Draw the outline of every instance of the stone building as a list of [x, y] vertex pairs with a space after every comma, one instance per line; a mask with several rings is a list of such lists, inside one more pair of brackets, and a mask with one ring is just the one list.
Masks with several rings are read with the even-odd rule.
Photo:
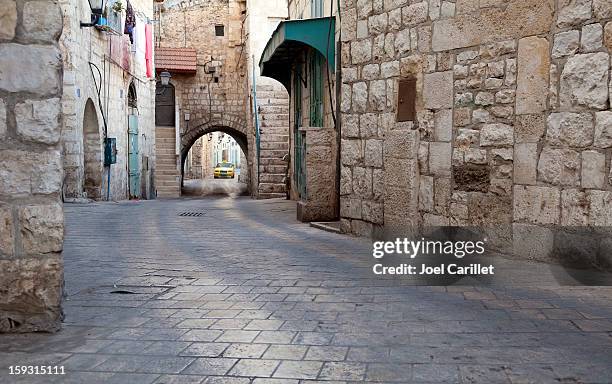
[[56, 2], [48, 1], [0, 0], [0, 7], [0, 332], [53, 331], [59, 329], [62, 314], [60, 305], [63, 285], [63, 263], [61, 255], [64, 231], [63, 212], [61, 203], [62, 167], [61, 133], [62, 117], [60, 102], [62, 95], [62, 63], [58, 41], [62, 28], [62, 14]]
[[[64, 64], [62, 106], [64, 118], [62, 129], [62, 142], [64, 155], [64, 170], [63, 193], [66, 198], [82, 198], [119, 200], [130, 198], [156, 198], [156, 189], [154, 184], [155, 162], [154, 99], [155, 84], [152, 73], [148, 78], [146, 66], [146, 38], [145, 27], [153, 25], [153, 0], [110, 0], [106, 2], [105, 18], [94, 27], [82, 27], [81, 23], [90, 21], [91, 10], [88, 1], [59, 0], [63, 16], [63, 30], [60, 40]], [[116, 140], [116, 164], [106, 164], [104, 160], [106, 138]], [[135, 24], [132, 40], [123, 32], [128, 4], [134, 10]]]
[[[189, 2], [167, 1], [158, 6], [158, 37], [156, 41], [156, 72], [167, 71], [172, 75], [167, 93], [174, 105], [159, 107], [169, 98], [157, 96], [157, 132], [168, 130], [176, 133], [176, 140], [163, 143], [157, 147], [158, 153], [171, 153], [176, 149], [178, 168], [173, 175], [165, 174], [159, 176], [166, 179], [164, 183], [175, 183], [174, 195], [178, 196], [183, 165], [189, 151], [199, 138], [210, 132], [219, 131], [230, 134], [239, 144], [248, 157], [246, 109], [248, 105], [246, 74], [246, 53], [244, 45], [243, 13], [246, 5], [245, 1], [229, 0], [200, 0]], [[158, 94], [163, 93], [163, 87], [158, 86]]]
[[[282, 160], [288, 151], [287, 109], [289, 96], [282, 86], [272, 79], [262, 79], [259, 83], [252, 80], [259, 77], [259, 68], [253, 66], [253, 57], [258, 57], [272, 29], [287, 14], [285, 1], [249, 2], [248, 11], [246, 1], [228, 0], [200, 0], [191, 2], [181, 1], [166, 1], [159, 8], [159, 36], [157, 42], [156, 66], [158, 72], [167, 70], [172, 74], [171, 85], [175, 101], [169, 111], [174, 110], [175, 116], [168, 118], [166, 128], [158, 125], [159, 134], [178, 126], [178, 145], [169, 139], [158, 147], [158, 154], [168, 157], [172, 146], [177, 146], [176, 157], [179, 169], [170, 175], [170, 170], [160, 175], [159, 182], [173, 184], [176, 196], [180, 191], [179, 184], [185, 161], [192, 146], [200, 147], [202, 135], [212, 132], [222, 132], [233, 137], [240, 146], [244, 156], [240, 177], [241, 181], [248, 182], [253, 197], [264, 198], [285, 196], [285, 186], [284, 182], [286, 163]], [[193, 169], [201, 168], [202, 164], [193, 164], [203, 156], [191, 156], [189, 167]], [[168, 168], [175, 159], [159, 159], [168, 162]]]
[[300, 1], [288, 0], [289, 20], [283, 21], [277, 25], [262, 53], [259, 63], [263, 76], [274, 78], [284, 85], [291, 95], [289, 117], [291, 163], [289, 173], [291, 180], [291, 198], [297, 200], [298, 218], [303, 221], [330, 221], [338, 218], [338, 187], [339, 177], [337, 164], [339, 148], [336, 131], [339, 126], [339, 112], [336, 102], [336, 54], [336, 2], [319, 0]]
[[531, 0], [384, 1], [346, 0], [342, 12], [342, 66], [341, 107], [342, 129], [341, 208], [343, 230], [365, 236], [382, 236], [430, 226], [475, 226], [491, 235], [492, 245], [520, 257], [549, 260], [564, 254], [583, 255], [589, 265], [610, 267], [610, 242], [603, 231], [564, 232], [570, 226], [609, 227], [612, 223], [612, 112], [610, 108], [610, 55], [612, 51], [612, 2], [608, 0], [579, 1]]

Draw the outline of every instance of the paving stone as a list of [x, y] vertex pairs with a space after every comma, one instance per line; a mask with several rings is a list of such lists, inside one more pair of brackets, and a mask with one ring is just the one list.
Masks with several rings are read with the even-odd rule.
[[188, 374], [211, 375], [225, 375], [234, 365], [238, 361], [237, 359], [221, 358], [198, 358], [190, 364], [182, 373]]
[[198, 384], [202, 383], [205, 379], [204, 377], [193, 375], [162, 375], [152, 384]]
[[252, 320], [243, 328], [246, 330], [278, 330], [284, 322], [281, 320]]
[[340, 361], [344, 360], [348, 352], [348, 348], [344, 347], [322, 346], [311, 346], [308, 351], [304, 359], [307, 360], [330, 361]]
[[267, 359], [290, 360], [301, 360], [304, 356], [308, 348], [307, 346], [293, 345], [271, 345], [267, 350], [263, 357]]
[[180, 340], [187, 341], [206, 342], [210, 342], [214, 341], [221, 336], [223, 332], [219, 330], [203, 330], [197, 329], [195, 330], [191, 330], [186, 333], [180, 337]]
[[345, 380], [358, 381], [363, 379], [365, 374], [366, 366], [360, 363], [336, 362], [326, 362], [321, 370], [320, 377], [321, 379], [330, 380]]
[[228, 343], [201, 343], [197, 342], [191, 344], [180, 353], [181, 356], [190, 356], [213, 357], [220, 357], [230, 344]]
[[229, 373], [229, 375], [239, 376], [256, 377], [270, 377], [276, 368], [279, 364], [279, 360], [253, 359], [241, 359], [232, 369]]
[[287, 331], [262, 331], [256, 338], [254, 342], [259, 343], [271, 343], [284, 344], [291, 343], [297, 332]]
[[229, 330], [224, 332], [217, 340], [219, 342], [234, 342], [238, 343], [245, 342], [252, 342], [256, 338], [260, 331]]
[[268, 348], [268, 344], [257, 344], [239, 343], [230, 345], [227, 349], [223, 354], [224, 357], [241, 358], [260, 358]]

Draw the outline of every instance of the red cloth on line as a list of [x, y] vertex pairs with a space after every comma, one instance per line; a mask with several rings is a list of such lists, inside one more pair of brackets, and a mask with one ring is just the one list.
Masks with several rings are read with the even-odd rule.
[[148, 78], [153, 78], [153, 55], [152, 51], [153, 47], [153, 42], [152, 35], [153, 33], [151, 24], [145, 24], [145, 34], [146, 46], [145, 50], [146, 70], [146, 74]]

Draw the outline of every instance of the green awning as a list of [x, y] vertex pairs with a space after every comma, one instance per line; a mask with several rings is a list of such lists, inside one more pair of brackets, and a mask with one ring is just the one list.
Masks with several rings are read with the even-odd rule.
[[332, 71], [335, 69], [335, 17], [323, 17], [322, 18], [291, 20], [281, 21], [272, 35], [263, 52], [259, 64], [261, 71], [261, 75], [273, 78], [281, 82], [290, 91], [291, 65], [301, 50], [306, 46], [313, 48], [321, 54], [327, 61]]

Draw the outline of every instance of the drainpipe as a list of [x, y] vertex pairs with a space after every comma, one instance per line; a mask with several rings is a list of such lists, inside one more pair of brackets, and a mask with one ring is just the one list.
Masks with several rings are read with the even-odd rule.
[[[335, 76], [336, 106], [337, 115], [336, 118], [336, 146], [337, 150], [336, 159], [336, 194], [337, 192], [336, 201], [336, 207], [335, 215], [338, 221], [340, 218], [340, 201], [341, 167], [341, 137], [342, 125], [341, 102], [342, 61], [341, 48], [341, 29], [339, 26], [338, 36], [338, 40], [336, 44], [336, 72]], [[339, 2], [338, 3], [338, 15], [340, 19], [340, 13]]]
[[258, 115], [257, 97], [256, 86], [256, 78], [255, 57], [253, 54], [252, 59], [253, 67], [252, 71], [253, 75], [253, 101], [255, 122], [256, 134], [256, 144], [257, 166], [257, 196], [259, 192], [260, 178], [260, 129]]

